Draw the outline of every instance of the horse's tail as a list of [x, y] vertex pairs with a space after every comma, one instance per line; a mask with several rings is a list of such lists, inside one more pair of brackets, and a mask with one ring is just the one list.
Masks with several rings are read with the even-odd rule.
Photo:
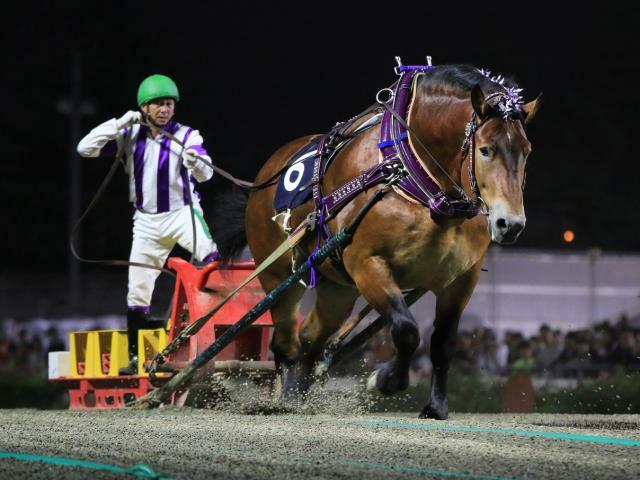
[[247, 244], [245, 224], [245, 213], [248, 200], [248, 193], [236, 187], [231, 187], [233, 188], [217, 195], [213, 212], [213, 236], [224, 263], [232, 260], [240, 255]]

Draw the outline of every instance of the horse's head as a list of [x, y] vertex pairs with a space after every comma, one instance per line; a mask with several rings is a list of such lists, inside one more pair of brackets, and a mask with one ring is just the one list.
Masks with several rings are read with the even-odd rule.
[[510, 244], [515, 242], [525, 226], [526, 220], [523, 199], [526, 160], [531, 151], [531, 145], [523, 128], [534, 116], [539, 104], [539, 98], [527, 104], [519, 105], [513, 110], [505, 111], [504, 98], [500, 98], [501, 94], [485, 95], [477, 84], [471, 94], [472, 105], [481, 125], [475, 133], [475, 172], [480, 192], [489, 212], [488, 225], [492, 241], [503, 244]]

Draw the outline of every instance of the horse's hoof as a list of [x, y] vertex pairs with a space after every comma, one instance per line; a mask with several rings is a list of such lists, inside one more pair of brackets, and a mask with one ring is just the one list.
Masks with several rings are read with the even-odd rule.
[[301, 394], [300, 390], [294, 389], [285, 389], [282, 394], [280, 398], [283, 403], [289, 406], [300, 406], [304, 403], [305, 399], [305, 395]]
[[398, 375], [393, 367], [385, 364], [377, 372], [375, 383], [377, 390], [382, 394], [388, 396], [407, 389], [409, 385], [409, 376], [408, 371], [405, 376]]
[[319, 361], [315, 366], [313, 373], [313, 376], [318, 380], [322, 380], [326, 378], [329, 368], [329, 364], [331, 363], [324, 361]]
[[376, 386], [377, 380], [378, 370], [375, 370], [368, 378], [366, 384], [366, 388], [367, 392], [372, 393], [377, 392], [377, 388]]
[[448, 417], [448, 406], [441, 404], [437, 406], [430, 403], [424, 407], [419, 416], [420, 419], [425, 419], [446, 420]]

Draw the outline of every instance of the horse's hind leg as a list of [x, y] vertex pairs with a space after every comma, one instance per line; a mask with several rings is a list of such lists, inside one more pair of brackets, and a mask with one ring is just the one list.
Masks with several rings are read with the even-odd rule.
[[447, 389], [448, 372], [451, 359], [454, 353], [459, 320], [464, 309], [470, 298], [477, 281], [482, 261], [444, 290], [437, 292], [436, 315], [434, 322], [435, 328], [431, 338], [431, 357], [433, 368], [430, 399], [420, 414], [420, 418], [431, 418], [443, 420], [448, 418]]
[[379, 313], [390, 321], [392, 338], [396, 349], [396, 354], [394, 358], [380, 367], [374, 375], [376, 388], [385, 395], [390, 395], [405, 389], [409, 386], [409, 372], [411, 359], [420, 341], [419, 330], [416, 323], [405, 302], [401, 291], [395, 282], [387, 265], [380, 257], [369, 257], [357, 269], [354, 275], [354, 279], [360, 291], [367, 300]]
[[356, 289], [339, 285], [332, 282], [324, 277], [320, 277], [315, 289], [316, 299], [313, 309], [305, 319], [300, 328], [299, 338], [301, 347], [295, 369], [295, 375], [290, 376], [285, 387], [285, 395], [290, 396], [299, 393], [304, 394], [312, 384], [314, 380], [312, 373], [316, 362], [321, 354], [328, 338], [335, 333], [351, 312], [359, 293]]

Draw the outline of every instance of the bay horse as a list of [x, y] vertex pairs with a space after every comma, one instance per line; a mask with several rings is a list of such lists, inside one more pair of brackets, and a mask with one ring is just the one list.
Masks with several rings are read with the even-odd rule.
[[[291, 398], [307, 391], [313, 380], [312, 370], [326, 342], [348, 318], [359, 294], [390, 323], [396, 355], [374, 373], [375, 387], [386, 396], [408, 388], [410, 360], [419, 343], [419, 329], [403, 298], [403, 290], [420, 288], [434, 293], [437, 300], [431, 347], [433, 369], [430, 398], [420, 414], [422, 418], [447, 419], [447, 377], [460, 317], [476, 286], [490, 242], [513, 243], [525, 226], [523, 195], [526, 161], [532, 149], [523, 126], [533, 118], [539, 103], [537, 99], [524, 105], [515, 83], [468, 65], [446, 65], [422, 68], [410, 86], [413, 97], [406, 118], [408, 143], [420, 166], [449, 198], [471, 198], [478, 211], [470, 215], [440, 216], [396, 187], [371, 208], [355, 233], [351, 243], [340, 252], [339, 261], [327, 261], [317, 266], [316, 299], [312, 310], [297, 329], [296, 312], [306, 286], [298, 284], [287, 291], [270, 310], [275, 328], [271, 346], [283, 383], [283, 396]], [[257, 265], [288, 237], [282, 224], [273, 221], [275, 185], [251, 193], [238, 207], [243, 210], [246, 237], [239, 231], [229, 232], [230, 224], [218, 224], [218, 234], [233, 238], [230, 246], [219, 245], [227, 258], [247, 241]], [[317, 185], [324, 192], [330, 193], [382, 161], [383, 143], [379, 142], [385, 121], [361, 132], [336, 153]], [[266, 293], [272, 290], [292, 272], [292, 262], [304, 261], [316, 248], [316, 236], [310, 235], [292, 251], [284, 255], [258, 277]], [[278, 149], [261, 168], [254, 182], [264, 182], [282, 172], [294, 154], [319, 136], [308, 136], [294, 140]], [[358, 193], [326, 223], [329, 235], [349, 224], [372, 195], [383, 186], [379, 184]], [[297, 226], [318, 206], [310, 199], [290, 212], [290, 225]], [[352, 131], [376, 113], [372, 111], [349, 126]]]

